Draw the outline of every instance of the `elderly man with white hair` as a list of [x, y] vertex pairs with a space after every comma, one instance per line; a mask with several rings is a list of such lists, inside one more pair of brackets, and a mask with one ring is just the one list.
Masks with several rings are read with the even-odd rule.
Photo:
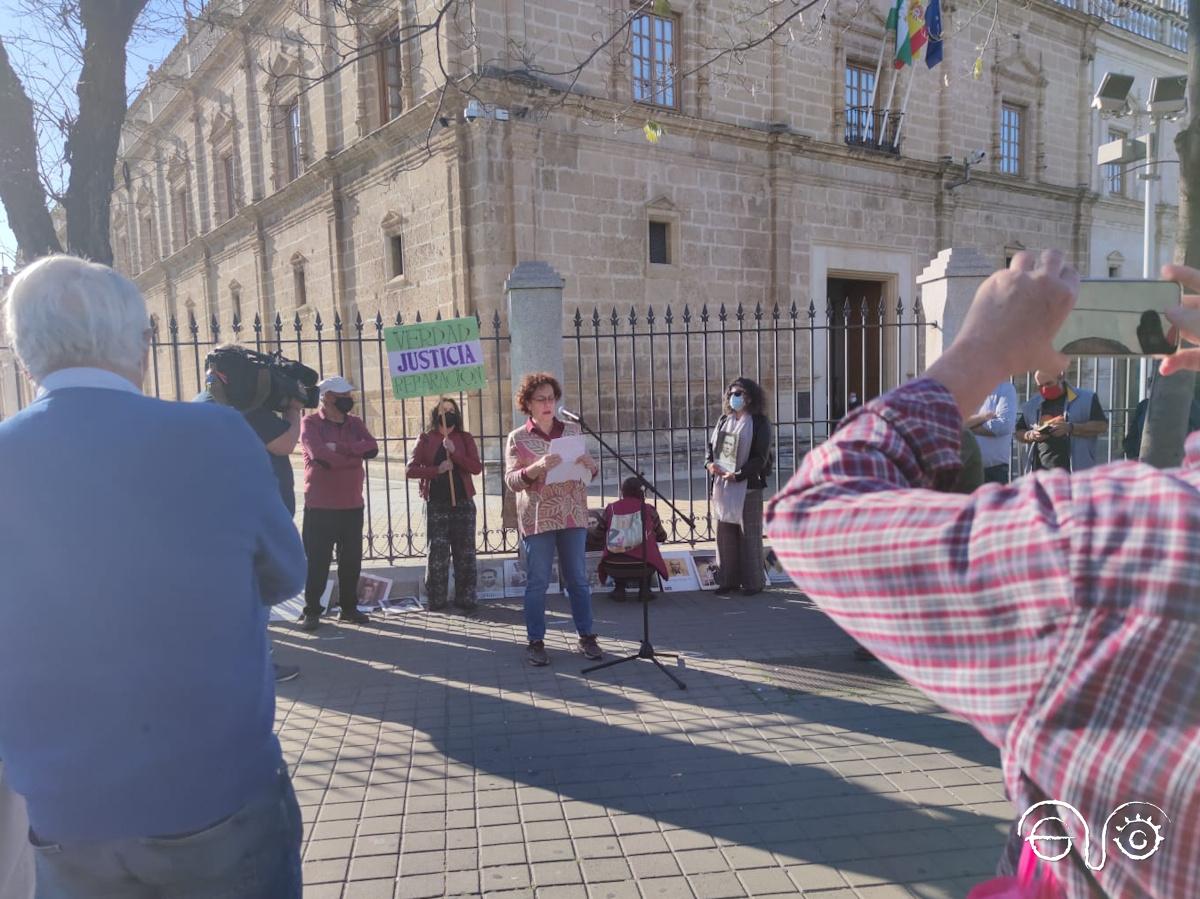
[[300, 815], [273, 727], [275, 699], [266, 628], [269, 606], [297, 593], [305, 556], [259, 440], [240, 414], [221, 406], [166, 402], [141, 395], [151, 335], [145, 302], [132, 283], [107, 267], [63, 255], [37, 260], [17, 275], [5, 299], [5, 329], [23, 367], [39, 389], [34, 403], [0, 425], [0, 561], [6, 582], [0, 604], [0, 753], [10, 785], [27, 800], [39, 898], [199, 896], [300, 897]]

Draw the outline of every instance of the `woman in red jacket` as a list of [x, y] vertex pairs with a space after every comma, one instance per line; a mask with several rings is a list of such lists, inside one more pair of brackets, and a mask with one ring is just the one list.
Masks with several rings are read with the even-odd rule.
[[421, 479], [420, 492], [426, 503], [429, 550], [426, 579], [426, 589], [431, 612], [448, 608], [449, 566], [453, 555], [455, 581], [455, 606], [466, 614], [476, 609], [476, 509], [473, 498], [475, 492], [472, 476], [483, 472], [476, 443], [471, 434], [461, 430], [462, 418], [459, 407], [453, 399], [441, 398], [433, 409], [428, 430], [420, 436], [407, 470], [408, 479]]

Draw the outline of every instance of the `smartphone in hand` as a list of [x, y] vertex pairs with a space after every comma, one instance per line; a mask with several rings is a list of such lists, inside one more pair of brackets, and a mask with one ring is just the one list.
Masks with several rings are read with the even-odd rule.
[[1178, 283], [1163, 281], [1103, 279], [1088, 279], [1081, 282], [1077, 303], [1057, 335], [1055, 345], [1063, 354], [1080, 356], [1161, 356], [1173, 354], [1178, 347], [1178, 338], [1171, 339], [1171, 326], [1163, 313], [1180, 306], [1183, 291]]

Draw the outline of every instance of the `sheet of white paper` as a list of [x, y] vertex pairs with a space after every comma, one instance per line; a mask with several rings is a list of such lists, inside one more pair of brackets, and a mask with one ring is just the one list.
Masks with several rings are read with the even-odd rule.
[[575, 460], [587, 452], [583, 436], [571, 436], [551, 440], [548, 453], [559, 455], [562, 461], [548, 472], [546, 479], [546, 485], [570, 481], [580, 481], [587, 485], [593, 478], [590, 470], [580, 465], [575, 464]]

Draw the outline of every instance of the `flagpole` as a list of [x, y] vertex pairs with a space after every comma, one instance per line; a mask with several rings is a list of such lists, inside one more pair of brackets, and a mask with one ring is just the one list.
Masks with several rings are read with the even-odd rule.
[[913, 62], [911, 76], [905, 91], [900, 112], [900, 120], [897, 127], [894, 146], [898, 147], [900, 135], [904, 123], [904, 119], [913, 83], [915, 79], [917, 68], [916, 60]]
[[883, 143], [883, 136], [886, 132], [887, 125], [895, 92], [896, 82], [902, 69], [896, 69], [890, 88], [888, 98], [884, 112], [882, 124], [876, 140], [877, 147]]
[[877, 96], [884, 58], [886, 51], [888, 34], [890, 30], [885, 28], [885, 32], [881, 44], [877, 66], [868, 108], [868, 114], [874, 117], [875, 107], [875, 101]]

